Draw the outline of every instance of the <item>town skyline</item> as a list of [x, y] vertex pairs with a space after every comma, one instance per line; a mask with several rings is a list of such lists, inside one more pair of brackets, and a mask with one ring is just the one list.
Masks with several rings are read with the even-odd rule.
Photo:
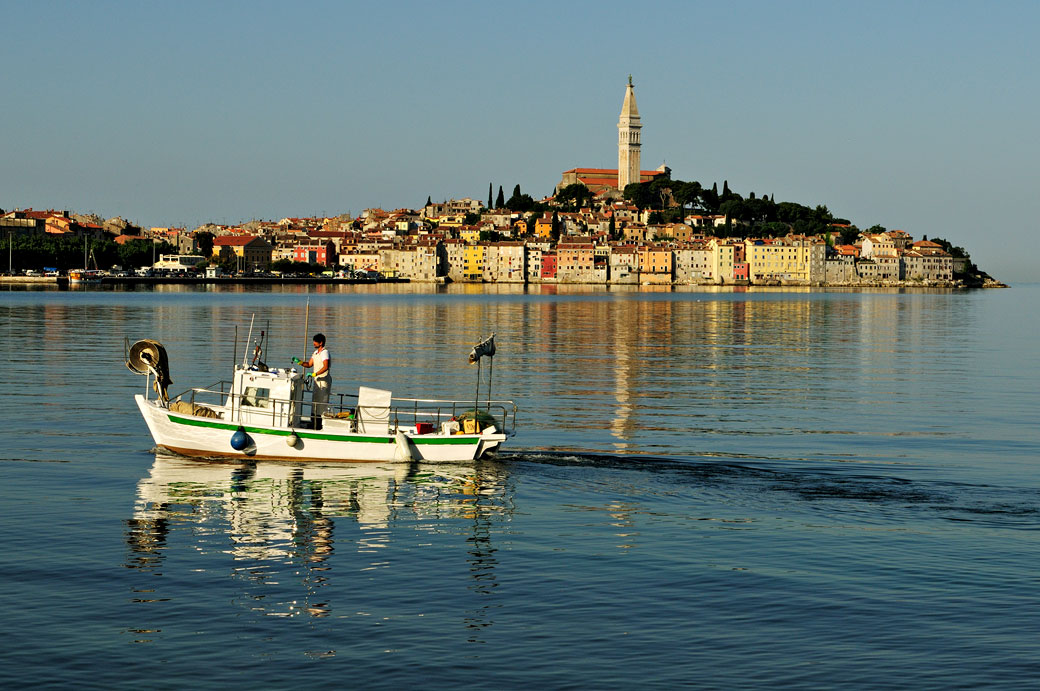
[[[337, 8], [308, 3], [294, 9], [241, 5], [156, 8], [117, 2], [102, 6], [11, 6], [11, 21], [23, 29], [2, 47], [15, 99], [0, 116], [4, 132], [14, 133], [0, 178], [0, 208], [66, 208], [151, 226], [237, 225], [251, 219], [358, 214], [363, 208], [416, 208], [426, 199], [483, 198], [489, 181], [509, 191], [515, 183], [538, 200], [552, 193], [562, 171], [581, 166], [615, 167], [619, 94], [632, 73], [643, 121], [642, 168], [669, 166], [677, 177], [809, 204], [823, 204], [863, 228], [878, 224], [920, 236], [940, 236], [967, 248], [978, 265], [1006, 280], [1036, 280], [1029, 252], [1040, 249], [1028, 225], [1040, 207], [1031, 189], [1040, 152], [1029, 122], [1038, 106], [1028, 30], [1040, 11], [1028, 3], [1012, 3], [986, 9], [944, 4], [779, 8], [751, 2], [732, 8], [664, 3], [633, 18], [621, 37], [611, 18], [620, 7], [576, 3], [552, 7], [553, 23], [538, 20], [551, 6], [523, 8], [505, 39], [493, 15], [464, 5]], [[32, 42], [58, 27], [75, 28], [72, 39], [35, 51]], [[397, 50], [387, 51], [378, 37], [392, 38]]]

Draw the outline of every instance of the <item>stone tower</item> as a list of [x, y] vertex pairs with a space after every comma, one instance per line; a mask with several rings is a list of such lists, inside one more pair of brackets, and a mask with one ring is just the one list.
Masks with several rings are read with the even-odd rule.
[[629, 183], [637, 183], [641, 182], [640, 168], [641, 136], [640, 131], [642, 127], [634, 93], [634, 88], [630, 74], [618, 125], [619, 133], [618, 162], [618, 189], [622, 192]]

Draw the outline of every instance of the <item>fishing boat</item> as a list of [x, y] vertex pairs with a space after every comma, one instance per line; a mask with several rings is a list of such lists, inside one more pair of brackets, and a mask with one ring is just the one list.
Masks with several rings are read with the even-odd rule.
[[[96, 259], [92, 248], [88, 250], [87, 239], [84, 237], [84, 268], [80, 269], [73, 269], [69, 271], [69, 281], [70, 285], [79, 285], [96, 283], [100, 283], [105, 274], [105, 272], [98, 269]], [[92, 262], [95, 268], [90, 268]]]
[[69, 271], [69, 284], [79, 284], [100, 283], [104, 275], [103, 271], [91, 269], [75, 269]]
[[158, 448], [193, 457], [307, 461], [372, 461], [376, 462], [463, 461], [491, 457], [515, 431], [517, 407], [512, 401], [490, 399], [490, 377], [486, 399], [480, 400], [480, 362], [487, 357], [493, 366], [494, 334], [472, 348], [468, 362], [478, 365], [476, 398], [466, 401], [395, 397], [389, 390], [360, 386], [357, 394], [331, 393], [328, 403], [315, 406], [304, 398], [310, 379], [294, 367], [274, 368], [263, 363], [261, 346], [255, 343], [252, 361], [248, 362], [248, 347], [242, 362], [235, 365], [232, 379], [201, 388], [191, 388], [170, 399], [167, 392], [171, 382], [167, 354], [163, 345], [151, 339], [126, 344], [126, 366], [133, 372], [147, 376], [145, 393], [135, 395], [135, 401]]

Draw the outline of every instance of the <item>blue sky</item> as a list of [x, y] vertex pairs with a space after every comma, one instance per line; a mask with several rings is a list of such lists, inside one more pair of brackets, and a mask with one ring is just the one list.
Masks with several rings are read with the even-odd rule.
[[515, 184], [536, 198], [551, 193], [564, 170], [577, 166], [616, 167], [616, 125], [627, 78], [632, 73], [643, 124], [643, 168], [667, 163], [676, 178], [729, 184], [736, 191], [829, 208], [863, 228], [876, 224], [949, 240], [968, 249], [980, 266], [1009, 281], [1040, 280], [1030, 256], [1039, 254], [1040, 82], [1035, 34], [1040, 22], [1040, 3], [897, 2], [459, 2], [19, 2], [0, 0], [3, 163], [0, 167], [0, 208], [63, 208], [125, 218], [143, 225], [180, 225], [358, 212], [367, 207], [420, 207], [426, 200], [468, 196], [485, 200], [489, 181], [509, 194]]

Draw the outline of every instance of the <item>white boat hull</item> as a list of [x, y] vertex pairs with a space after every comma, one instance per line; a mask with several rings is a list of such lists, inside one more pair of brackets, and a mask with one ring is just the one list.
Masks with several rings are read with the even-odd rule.
[[[491, 428], [479, 434], [411, 434], [402, 431], [395, 434], [368, 434], [336, 429], [334, 424], [327, 424], [326, 429], [316, 430], [246, 424], [173, 412], [138, 393], [135, 399], [156, 445], [178, 454], [199, 457], [223, 457], [247, 459], [309, 461], [367, 461], [376, 462], [437, 461], [468, 461], [493, 454], [506, 439], [506, 435]], [[232, 436], [241, 429], [247, 437], [243, 450], [236, 450], [231, 443]]]

